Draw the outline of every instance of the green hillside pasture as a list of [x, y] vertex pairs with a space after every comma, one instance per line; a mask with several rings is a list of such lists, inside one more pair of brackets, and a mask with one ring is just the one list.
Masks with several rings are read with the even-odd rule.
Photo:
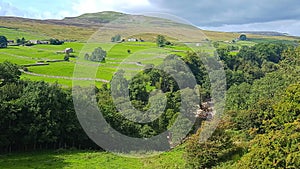
[[58, 62], [54, 63], [50, 63], [50, 65], [46, 66], [37, 66], [29, 67], [28, 69], [29, 71], [34, 73], [47, 75], [56, 76], [66, 76], [71, 77], [73, 76], [74, 64], [73, 62]]
[[35, 76], [26, 74], [22, 74], [21, 79], [24, 80], [39, 81], [44, 81], [50, 83], [57, 83], [61, 85], [63, 87], [68, 87], [72, 86], [72, 80], [68, 80], [60, 78], [47, 78], [40, 76]]
[[[112, 79], [114, 73], [119, 69], [123, 69], [130, 74], [135, 74], [142, 70], [145, 65], [150, 64], [159, 65], [168, 54], [178, 54], [184, 56], [189, 47], [183, 45], [175, 46], [170, 46], [163, 48], [158, 48], [155, 43], [147, 42], [136, 42], [114, 43], [88, 43], [88, 44], [76, 42], [66, 43], [62, 45], [37, 45], [29, 47], [24, 46], [10, 47], [9, 48], [0, 50], [0, 61], [2, 62], [7, 60], [20, 65], [31, 64], [38, 62], [36, 61], [62, 60], [65, 54], [61, 53], [57, 54], [58, 51], [62, 51], [66, 48], [71, 47], [75, 51], [74, 55], [80, 57], [74, 58], [70, 58], [70, 62], [60, 62], [50, 63], [46, 66], [29, 67], [28, 69], [30, 74], [23, 74], [21, 77], [34, 80], [42, 80], [53, 83], [56, 82], [63, 85], [71, 86], [74, 72], [74, 68], [76, 61], [76, 74], [74, 80], [81, 81], [80, 84], [89, 85], [94, 78], [98, 79], [97, 83], [104, 83], [99, 80], [104, 80], [108, 81]], [[102, 47], [103, 49], [108, 51], [106, 61], [101, 64], [84, 60], [84, 53], [91, 53], [97, 47]], [[211, 50], [208, 46], [204, 46], [199, 47], [199, 50]], [[83, 78], [89, 78], [90, 82], [84, 82], [87, 80], [79, 80]], [[92, 75], [90, 74], [96, 71], [96, 75]], [[130, 55], [127, 50], [131, 51]]]
[[[66, 79], [60, 78], [48, 78], [37, 76], [30, 75], [24, 74], [21, 77], [21, 79], [25, 80], [38, 81], [44, 81], [50, 83], [57, 83], [63, 87], [67, 87], [68, 88], [73, 85], [73, 80]], [[92, 81], [87, 81], [82, 80], [78, 81], [74, 80], [75, 84], [79, 84], [80, 86], [84, 86], [97, 85], [95, 86], [100, 87], [105, 83], [97, 81], [96, 82]]]
[[33, 61], [40, 60], [59, 60], [63, 59], [65, 54], [63, 53], [66, 48], [72, 48], [74, 49], [74, 53], [72, 53], [72, 55], [79, 56], [80, 52], [85, 52], [81, 50], [84, 49], [82, 48], [89, 50], [89, 52], [93, 51], [96, 47], [100, 47], [100, 46], [105, 49], [109, 49], [112, 45], [113, 44], [101, 44], [95, 43], [86, 45], [85, 43], [73, 42], [71, 43], [65, 43], [61, 45], [44, 45], [24, 46], [17, 46], [9, 47], [5, 49], [1, 49], [0, 52], [1, 55], [14, 56], [18, 57], [19, 58], [21, 57], [33, 60]]
[[6, 36], [8, 39], [9, 40], [15, 40], [15, 42], [17, 38], [21, 38], [23, 37], [28, 40], [40, 40], [49, 39], [49, 37], [45, 35], [41, 34], [37, 34], [36, 32], [29, 32], [28, 30], [28, 32], [13, 28], [10, 28], [0, 27], [0, 35]]
[[116, 60], [122, 61], [124, 59], [129, 56], [128, 52], [126, 51], [130, 50], [133, 55], [135, 52], [147, 49], [156, 47], [156, 45], [155, 43], [147, 42], [127, 42], [125, 43], [121, 43], [114, 45], [108, 53], [108, 58], [113, 58]]
[[[15, 61], [17, 61], [14, 59], [19, 59], [23, 58], [27, 60], [31, 60], [31, 63], [36, 63], [37, 61], [56, 60], [61, 60], [64, 58], [64, 54], [57, 54], [55, 49], [52, 48], [56, 46], [49, 45], [38, 45], [29, 47], [25, 46], [21, 46], [9, 47], [6, 49], [1, 49], [0, 51], [0, 55], [3, 56], [11, 56], [11, 59], [7, 60], [20, 65], [20, 62], [16, 63]], [[43, 49], [42, 47], [45, 46], [47, 46], [47, 49]], [[1, 57], [1, 61], [3, 60]], [[62, 50], [63, 51], [65, 48]]]
[[32, 64], [36, 63], [36, 60], [34, 60], [30, 58], [21, 56], [13, 55], [9, 53], [8, 53], [3, 49], [1, 49], [0, 52], [0, 62], [8, 61], [19, 65], [28, 64]]

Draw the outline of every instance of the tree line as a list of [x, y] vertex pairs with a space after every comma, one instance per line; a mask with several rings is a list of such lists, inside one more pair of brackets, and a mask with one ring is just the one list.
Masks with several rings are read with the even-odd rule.
[[20, 76], [21, 74], [18, 66], [8, 62], [0, 63], [0, 77], [1, 81], [0, 88], [0, 139], [0, 152], [25, 151], [43, 149], [52, 149], [76, 147], [77, 148], [97, 148], [97, 146], [86, 136], [77, 119], [72, 103], [71, 89], [63, 89], [57, 84], [49, 84], [43, 81], [37, 82], [20, 80]]

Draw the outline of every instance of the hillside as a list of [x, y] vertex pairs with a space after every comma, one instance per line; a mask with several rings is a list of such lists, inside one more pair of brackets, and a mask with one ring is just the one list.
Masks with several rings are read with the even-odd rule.
[[[227, 40], [229, 41], [238, 37], [240, 33], [230, 33], [201, 30], [189, 25], [165, 19], [140, 15], [132, 15], [109, 11], [104, 12], [84, 14], [77, 17], [68, 17], [61, 20], [42, 20], [13, 17], [0, 17], [0, 30], [4, 33], [8, 30], [15, 33], [18, 37], [24, 36], [27, 37], [46, 38], [71, 39], [86, 42], [97, 30], [101, 30], [101, 38], [109, 39], [116, 34], [123, 34], [124, 37], [145, 33], [158, 33], [165, 34], [171, 37], [179, 39], [183, 41], [199, 41], [207, 39], [216, 41], [219, 40]], [[276, 39], [294, 40], [296, 37], [280, 36], [272, 36], [271, 38]], [[249, 34], [249, 37], [262, 38], [270, 38], [269, 36], [253, 34]], [[13, 39], [18, 38], [10, 35], [9, 38]]]

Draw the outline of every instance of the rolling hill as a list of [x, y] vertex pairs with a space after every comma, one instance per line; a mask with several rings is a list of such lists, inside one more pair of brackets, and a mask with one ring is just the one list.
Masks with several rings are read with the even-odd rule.
[[[0, 17], [0, 34], [9, 34], [8, 38], [13, 39], [24, 36], [28, 39], [34, 38], [35, 39], [44, 39], [53, 38], [75, 40], [86, 42], [94, 33], [100, 30], [101, 34], [101, 38], [109, 39], [116, 34], [122, 34], [123, 37], [127, 37], [139, 34], [152, 33], [156, 34], [160, 33], [184, 41], [200, 41], [208, 39], [216, 41], [219, 40], [231, 40], [237, 38], [240, 33], [230, 33], [210, 31], [203, 30], [182, 22], [159, 18], [140, 15], [133, 15], [109, 11], [104, 12], [84, 14], [77, 17], [67, 17], [61, 20], [55, 20], [51, 19], [47, 20], [41, 20], [24, 18], [14, 17]], [[294, 40], [299, 38], [284, 36], [269, 36], [254, 34], [249, 34], [249, 37], [258, 38], [268, 38], [290, 40]]]

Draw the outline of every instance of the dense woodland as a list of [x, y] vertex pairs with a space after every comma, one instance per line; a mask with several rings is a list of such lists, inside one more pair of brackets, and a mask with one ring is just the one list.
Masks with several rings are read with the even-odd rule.
[[[227, 168], [271, 168], [300, 168], [300, 86], [299, 81], [300, 47], [282, 44], [261, 43], [251, 47], [242, 47], [236, 55], [232, 54], [228, 48], [220, 47], [217, 51], [225, 68], [227, 83], [226, 110], [222, 121], [212, 137], [205, 143], [198, 143], [201, 128], [194, 134], [192, 129], [188, 140], [184, 143], [186, 151], [184, 155], [187, 162], [187, 168], [207, 168], [215, 166]], [[0, 119], [0, 152], [5, 153], [15, 151], [26, 151], [40, 149], [74, 148], [83, 149], [101, 149], [90, 140], [84, 132], [79, 123], [75, 112], [72, 97], [72, 90], [63, 88], [56, 84], [20, 80], [21, 73], [18, 66], [8, 62], [0, 63]], [[137, 109], [145, 111], [150, 107], [149, 100], [151, 89], [160, 89], [167, 95], [167, 105], [162, 115], [156, 120], [147, 124], [135, 123], [124, 118], [114, 105], [109, 85], [104, 85], [99, 88], [93, 87], [99, 108], [110, 125], [121, 133], [134, 137], [145, 138], [154, 136], [168, 129], [174, 123], [180, 111], [181, 92], [195, 93], [195, 90], [200, 90], [199, 102], [204, 102], [210, 99], [210, 87], [208, 74], [200, 58], [206, 53], [197, 53], [189, 52], [181, 59], [188, 65], [196, 79], [198, 87], [187, 84], [185, 89], [180, 90], [174, 79], [163, 71], [155, 69], [153, 65], [148, 65], [148, 69], [140, 73], [130, 81], [125, 80], [122, 70], [115, 74], [119, 81], [127, 81], [128, 86], [119, 86], [119, 92], [125, 88], [129, 89], [130, 93], [131, 104]], [[181, 68], [175, 67], [177, 62], [168, 62], [168, 59], [174, 59], [175, 55], [169, 55], [164, 62], [170, 65], [164, 69], [177, 68], [172, 71], [184, 76], [193, 76], [189, 74], [182, 74]], [[91, 90], [91, 88], [79, 88], [79, 90]]]

